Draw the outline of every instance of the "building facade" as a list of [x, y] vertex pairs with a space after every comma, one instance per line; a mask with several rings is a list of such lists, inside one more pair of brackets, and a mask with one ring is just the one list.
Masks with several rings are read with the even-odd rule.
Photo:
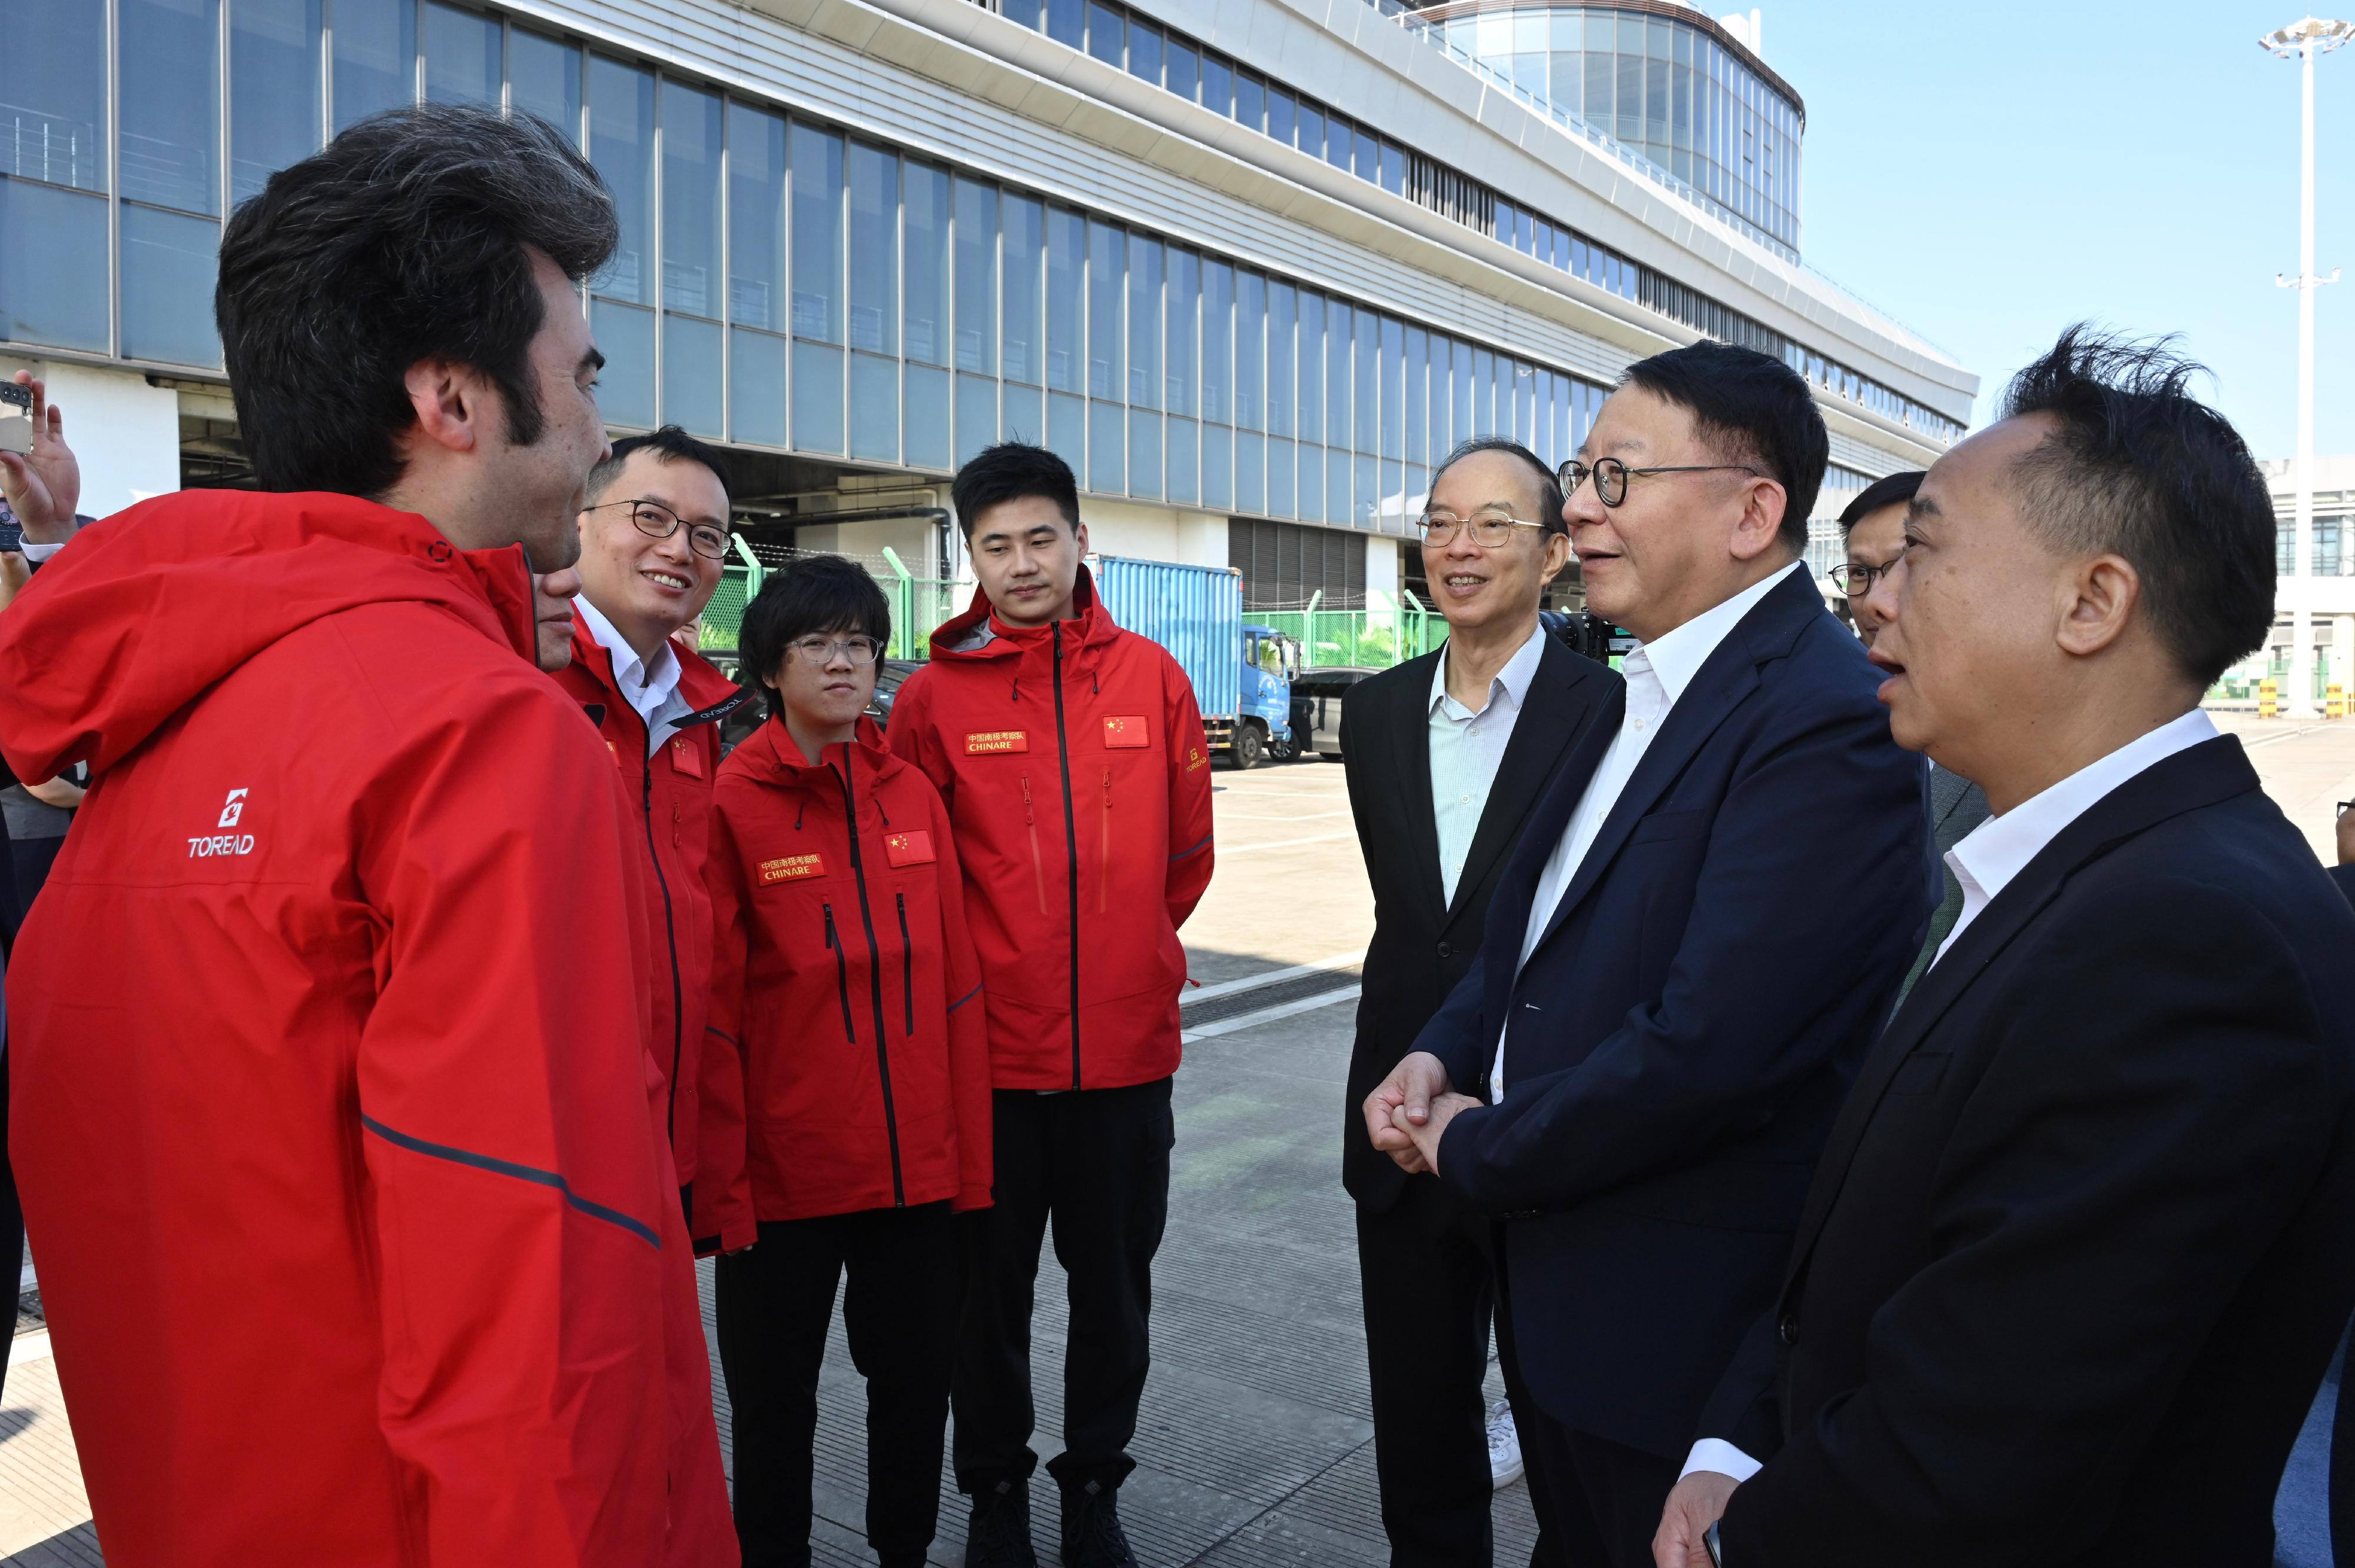
[[[48, 0], [15, 22], [0, 123], [0, 371], [30, 365], [53, 381], [101, 514], [181, 484], [238, 483], [242, 463], [209, 306], [222, 218], [278, 169], [368, 112], [422, 97], [533, 112], [576, 136], [615, 195], [624, 239], [585, 301], [607, 363], [599, 395], [616, 432], [671, 421], [737, 450], [742, 517], [796, 547], [893, 554], [917, 575], [957, 576], [954, 535], [939, 522], [954, 465], [995, 439], [1043, 441], [1072, 461], [1098, 549], [1272, 571], [1259, 603], [1309, 592], [1392, 601], [1419, 576], [1419, 552], [1404, 549], [1434, 459], [1468, 434], [1512, 433], [1554, 462], [1571, 455], [1616, 375], [1634, 358], [1709, 336], [1783, 356], [1819, 389], [1836, 465], [1819, 517], [1879, 474], [1925, 464], [1961, 432], [1977, 381], [1966, 368], [1797, 262], [1799, 99], [1724, 27], [1664, 0], [1531, 10], [1460, 0], [1430, 13], [1345, 0], [666, 0], [623, 8], [591, 0]], [[1455, 37], [1468, 16], [1473, 42], [1542, 22], [1543, 91]]]
[[[2234, 668], [2223, 683], [2225, 694], [2244, 699], [2254, 697], [2258, 681], [2271, 679], [2285, 700], [2302, 684], [2310, 699], [2319, 705], [2334, 684], [2344, 694], [2355, 694], [2355, 454], [2317, 456], [2314, 466], [2311, 538], [2306, 571], [2297, 571], [2296, 545], [2296, 464], [2293, 458], [2260, 462], [2275, 505], [2276, 519], [2276, 621], [2266, 646]], [[2307, 613], [2308, 643], [2302, 652], [2296, 646], [2295, 614], [2301, 608]]]

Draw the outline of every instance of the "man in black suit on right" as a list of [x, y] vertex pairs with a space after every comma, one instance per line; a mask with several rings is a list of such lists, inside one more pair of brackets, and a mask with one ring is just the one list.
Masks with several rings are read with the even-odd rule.
[[1905, 555], [1872, 591], [1885, 621], [1872, 650], [1897, 740], [1982, 784], [1994, 815], [1948, 856], [1966, 895], [1954, 932], [1868, 1057], [1814, 1176], [1780, 1298], [1721, 1385], [1653, 1545], [1667, 1568], [2052, 1563], [2264, 1568], [2272, 1560], [2274, 1500], [2283, 1469], [2355, 1296], [2355, 914], [2199, 702], [2216, 677], [2266, 637], [2273, 621], [2275, 521], [2266, 487], [2239, 435], [2184, 389], [2195, 368], [2166, 351], [2077, 329], [2013, 382], [2003, 419], [1937, 462], [1910, 508]]

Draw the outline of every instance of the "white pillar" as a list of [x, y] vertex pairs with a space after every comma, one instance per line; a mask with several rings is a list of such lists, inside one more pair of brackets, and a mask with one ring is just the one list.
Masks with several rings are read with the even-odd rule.
[[2314, 344], [2316, 277], [2314, 271], [2314, 48], [2310, 42], [2301, 52], [2302, 101], [2301, 228], [2297, 289], [2299, 309], [2296, 493], [2292, 569], [2301, 586], [2293, 602], [2286, 712], [2290, 718], [2309, 718], [2316, 712], [2312, 699], [2311, 620], [2302, 587], [2311, 574], [2314, 421]]
[[59, 362], [37, 362], [31, 366], [63, 416], [65, 435], [80, 464], [83, 484], [78, 511], [92, 517], [105, 517], [141, 500], [180, 489], [180, 432], [177, 393], [148, 384], [144, 374]]

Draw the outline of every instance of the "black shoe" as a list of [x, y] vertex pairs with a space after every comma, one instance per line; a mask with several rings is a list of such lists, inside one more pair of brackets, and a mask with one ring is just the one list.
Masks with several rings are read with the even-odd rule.
[[1063, 1492], [1061, 1549], [1063, 1568], [1136, 1568], [1136, 1561], [1118, 1518], [1115, 1491], [1092, 1480], [1083, 1487]]
[[1030, 1539], [1029, 1502], [1026, 1481], [1002, 1481], [974, 1492], [964, 1561], [968, 1568], [1039, 1568]]

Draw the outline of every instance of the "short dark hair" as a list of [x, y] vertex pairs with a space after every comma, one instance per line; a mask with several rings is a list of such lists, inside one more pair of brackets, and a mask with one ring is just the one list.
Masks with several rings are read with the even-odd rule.
[[764, 692], [770, 717], [782, 719], [784, 710], [779, 694], [765, 686], [765, 677], [780, 667], [793, 641], [811, 634], [842, 632], [866, 635], [887, 646], [891, 634], [890, 601], [873, 577], [855, 562], [840, 555], [817, 555], [795, 559], [783, 568], [769, 574], [745, 610], [740, 629], [740, 652], [747, 689]]
[[1697, 435], [1728, 460], [1758, 464], [1786, 491], [1786, 507], [1779, 532], [1780, 539], [1796, 553], [1806, 549], [1807, 527], [1828, 463], [1828, 435], [1806, 380], [1784, 361], [1752, 349], [1713, 341], [1701, 341], [1638, 361], [1625, 370], [1621, 385], [1637, 387], [1683, 409], [1692, 416]]
[[1838, 516], [1838, 523], [1844, 533], [1850, 531], [1866, 517], [1889, 507], [1911, 503], [1926, 475], [1925, 471], [1913, 470], [1891, 474], [1874, 481], [1849, 502]]
[[1515, 456], [1529, 465], [1539, 477], [1540, 517], [1528, 520], [1543, 522], [1548, 533], [1568, 533], [1568, 524], [1563, 513], [1564, 500], [1556, 470], [1547, 465], [1531, 449], [1508, 436], [1475, 436], [1458, 443], [1444, 456], [1431, 475], [1428, 492], [1434, 491], [1444, 474], [1459, 462], [1483, 452], [1500, 452]]
[[2023, 509], [2051, 543], [2067, 553], [2121, 555], [2136, 568], [2153, 627], [2185, 673], [2204, 688], [2235, 661], [2264, 645], [2274, 624], [2277, 527], [2270, 493], [2247, 445], [2227, 420], [2190, 395], [2189, 383], [2205, 368], [2174, 351], [2175, 337], [2142, 340], [2100, 332], [2082, 322], [2066, 329], [2050, 352], [2020, 371], [2008, 389], [2001, 417], [2046, 416], [2059, 428], [2016, 464]]
[[1067, 462], [1046, 447], [1007, 441], [986, 447], [961, 466], [952, 483], [952, 501], [962, 535], [969, 542], [979, 514], [1004, 502], [1040, 496], [1053, 502], [1068, 524], [1076, 530], [1080, 521], [1076, 479]]
[[415, 422], [402, 378], [417, 360], [440, 356], [477, 368], [505, 400], [507, 440], [527, 446], [545, 428], [527, 355], [544, 318], [529, 251], [543, 252], [577, 283], [602, 267], [618, 243], [614, 208], [601, 177], [564, 135], [531, 115], [447, 103], [391, 109], [357, 123], [317, 153], [278, 172], [229, 219], [219, 251], [215, 309], [245, 448], [262, 488], [381, 496], [402, 471], [393, 439]]
[[665, 463], [688, 462], [707, 467], [733, 503], [732, 487], [727, 459], [716, 449], [692, 436], [677, 425], [666, 424], [646, 433], [626, 437], [612, 445], [610, 455], [591, 468], [584, 493], [591, 505], [600, 501], [618, 477], [630, 455], [640, 451], [652, 451]]

